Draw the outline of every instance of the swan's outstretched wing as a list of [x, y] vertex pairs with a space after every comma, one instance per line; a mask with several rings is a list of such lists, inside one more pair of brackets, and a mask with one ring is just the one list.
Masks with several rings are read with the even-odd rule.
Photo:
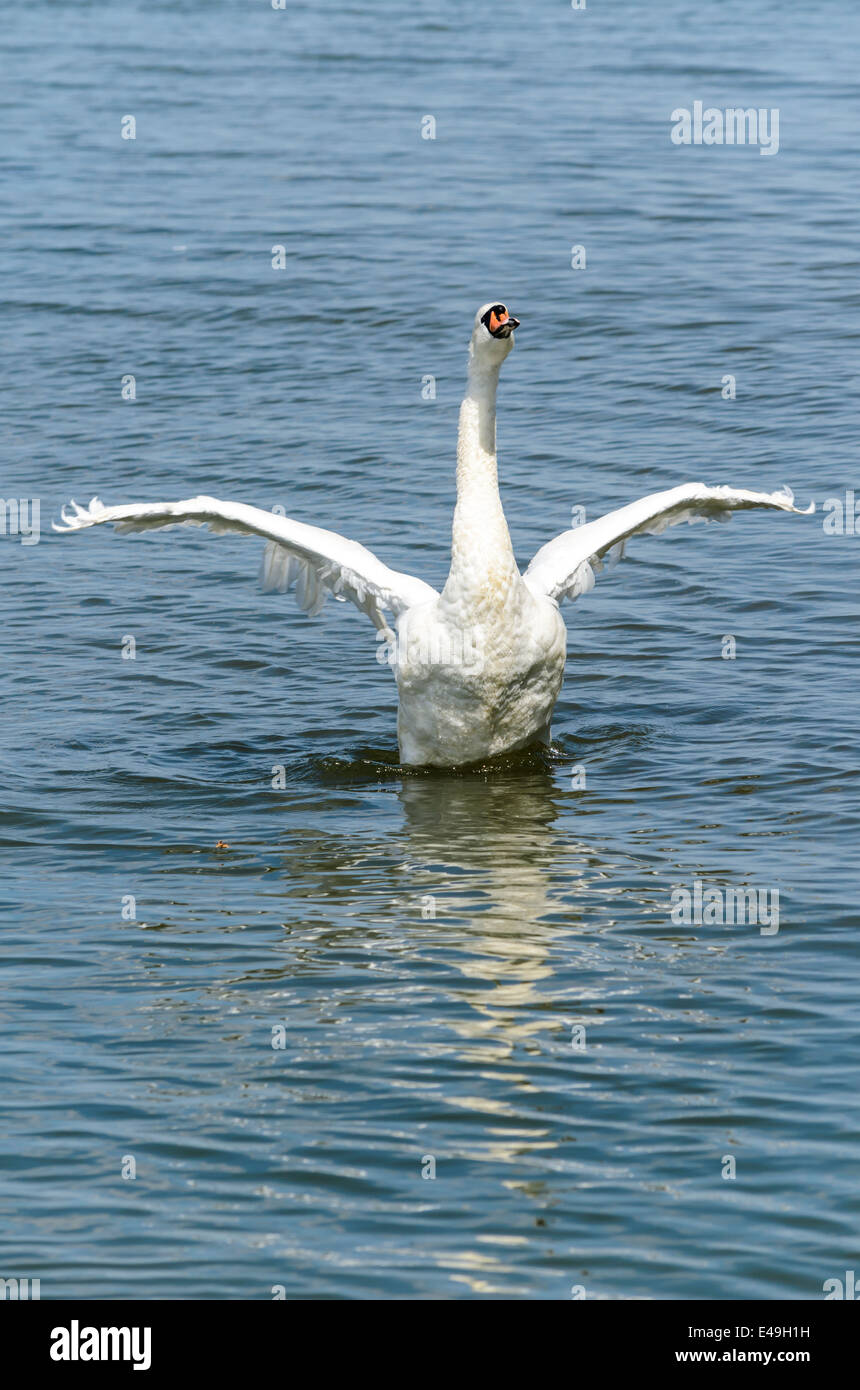
[[311, 616], [320, 611], [328, 592], [341, 600], [349, 599], [383, 631], [388, 627], [381, 610], [388, 609], [397, 616], [415, 605], [437, 597], [436, 591], [422, 580], [388, 568], [367, 548], [334, 532], [308, 525], [249, 505], [202, 496], [171, 503], [144, 503], [105, 507], [96, 497], [86, 509], [73, 502], [61, 512], [63, 525], [53, 525], [56, 531], [70, 531], [109, 522], [122, 534], [180, 525], [206, 526], [215, 534], [235, 533], [260, 536], [267, 540], [259, 576], [264, 589], [284, 592], [295, 584], [297, 601]]
[[562, 533], [537, 551], [523, 578], [533, 592], [559, 600], [564, 598], [575, 599], [590, 590], [607, 557], [623, 556], [627, 539], [638, 534], [659, 534], [668, 527], [683, 521], [710, 520], [728, 521], [735, 510], [755, 508], [771, 508], [803, 514], [815, 512], [814, 502], [804, 511], [795, 507], [790, 488], [771, 494], [723, 486], [709, 487], [700, 483], [690, 483], [646, 496], [599, 519]]

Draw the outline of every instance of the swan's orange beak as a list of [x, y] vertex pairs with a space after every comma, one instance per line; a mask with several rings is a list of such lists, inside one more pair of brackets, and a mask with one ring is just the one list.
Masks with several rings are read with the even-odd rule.
[[520, 321], [505, 311], [498, 315], [494, 310], [490, 315], [488, 327], [491, 334], [497, 337], [509, 337], [512, 331], [520, 326]]

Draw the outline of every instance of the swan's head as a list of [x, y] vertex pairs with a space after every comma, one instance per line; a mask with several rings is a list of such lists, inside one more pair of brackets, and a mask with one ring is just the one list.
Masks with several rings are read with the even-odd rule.
[[491, 365], [499, 365], [514, 347], [513, 331], [519, 327], [520, 321], [511, 315], [503, 303], [494, 300], [481, 306], [476, 313], [470, 347], [470, 355], [473, 360]]

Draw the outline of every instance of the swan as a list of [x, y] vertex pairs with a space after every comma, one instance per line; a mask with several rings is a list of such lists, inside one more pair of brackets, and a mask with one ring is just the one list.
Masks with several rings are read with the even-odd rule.
[[294, 585], [299, 605], [310, 615], [318, 614], [328, 594], [353, 603], [377, 628], [378, 657], [393, 667], [399, 694], [398, 739], [402, 764], [450, 766], [473, 763], [549, 740], [551, 716], [562, 685], [566, 655], [566, 628], [558, 605], [590, 591], [606, 559], [621, 556], [631, 536], [657, 533], [684, 520], [728, 519], [735, 510], [765, 507], [804, 515], [815, 511], [814, 502], [802, 513], [788, 488], [772, 493], [690, 482], [651, 494], [558, 536], [540, 548], [523, 574], [517, 566], [499, 492], [496, 447], [496, 397], [500, 368], [512, 349], [519, 322], [501, 302], [490, 302], [477, 309], [469, 349], [467, 389], [460, 408], [450, 572], [441, 593], [419, 578], [390, 569], [362, 544], [333, 532], [242, 503], [201, 496], [182, 501], [105, 506], [96, 497], [84, 508], [72, 501], [53, 528], [64, 533], [110, 522], [122, 534], [182, 525], [206, 526], [212, 532], [260, 536], [266, 541], [260, 574], [263, 590], [284, 592]]

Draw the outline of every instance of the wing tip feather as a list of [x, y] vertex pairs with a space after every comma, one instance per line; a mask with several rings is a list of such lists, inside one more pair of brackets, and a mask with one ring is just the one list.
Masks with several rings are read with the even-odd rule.
[[84, 528], [95, 523], [107, 509], [96, 495], [91, 500], [89, 506], [82, 507], [73, 499], [61, 508], [60, 518], [62, 525], [52, 521], [52, 529], [57, 532], [64, 533]]

